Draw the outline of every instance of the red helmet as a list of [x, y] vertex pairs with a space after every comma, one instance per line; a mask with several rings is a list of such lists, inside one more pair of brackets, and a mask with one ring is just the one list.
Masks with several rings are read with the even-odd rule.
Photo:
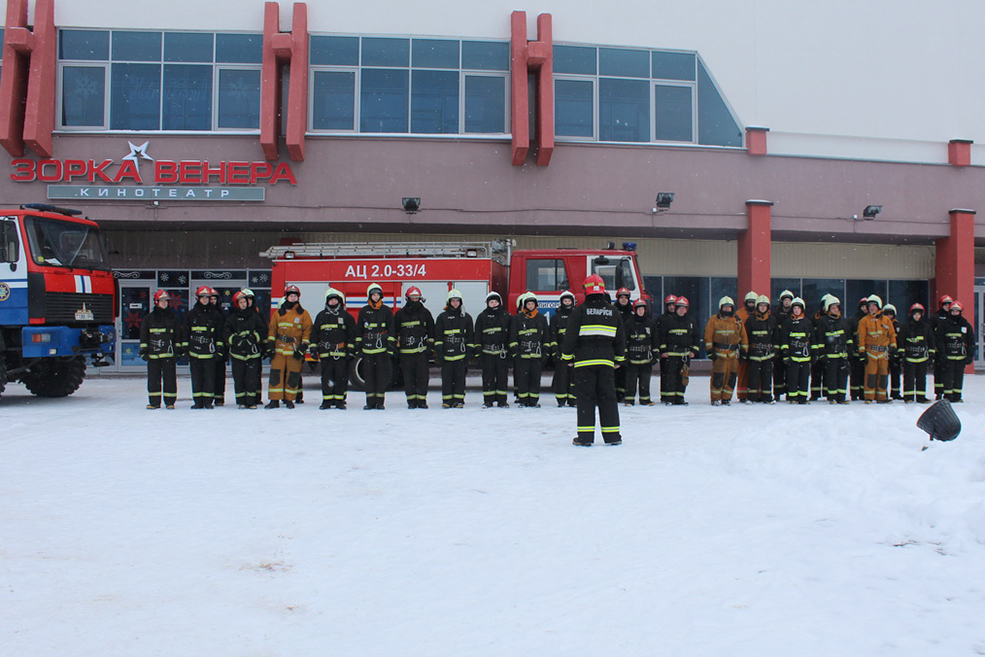
[[864, 297], [860, 299], [859, 304], [861, 306], [867, 306], [869, 302], [869, 297]]
[[919, 303], [913, 303], [909, 309], [909, 313], [912, 315], [915, 311], [918, 311], [925, 314], [925, 309], [923, 305]]
[[295, 285], [290, 285], [285, 288], [284, 297], [286, 297], [291, 294], [296, 294], [300, 297], [301, 293], [299, 288]]
[[953, 310], [957, 309], [959, 312], [963, 312], [964, 308], [960, 301], [956, 300], [952, 301], [954, 302], [951, 302], [949, 310]]
[[211, 297], [211, 289], [207, 286], [199, 286], [196, 291], [196, 297]]
[[244, 290], [235, 292], [232, 298], [233, 305], [237, 305], [239, 298], [248, 298]]
[[416, 286], [412, 286], [406, 290], [405, 297], [409, 299], [411, 296], [415, 296], [423, 297], [422, 291]]
[[952, 304], [954, 303], [954, 299], [950, 296], [945, 294], [940, 297], [939, 301], [939, 305]]
[[689, 307], [689, 303], [688, 299], [684, 296], [679, 296], [681, 297], [677, 297], [675, 304], [677, 306]]
[[631, 297], [632, 295], [630, 290], [624, 287], [622, 287], [617, 291], [616, 296], [617, 299], [622, 296]]
[[219, 294], [215, 288], [209, 288], [209, 296], [212, 297], [217, 297], [220, 295]]
[[645, 299], [641, 298], [633, 302], [633, 306], [634, 312], [638, 308], [642, 307], [647, 309], [648, 305]]
[[675, 295], [672, 294], [665, 297], [664, 305], [676, 304], [677, 298]]
[[168, 292], [164, 290], [158, 290], [153, 297], [155, 304], [163, 300], [170, 301], [171, 298]]
[[594, 274], [587, 277], [584, 282], [584, 286], [586, 294], [605, 294], [605, 289], [604, 280], [598, 274]]

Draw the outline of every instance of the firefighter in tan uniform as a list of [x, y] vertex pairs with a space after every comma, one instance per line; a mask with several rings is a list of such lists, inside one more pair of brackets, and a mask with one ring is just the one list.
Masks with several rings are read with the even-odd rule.
[[711, 402], [712, 406], [729, 405], [736, 382], [740, 351], [744, 353], [748, 350], [748, 341], [743, 324], [734, 314], [734, 301], [726, 295], [720, 300], [718, 314], [710, 318], [706, 326], [704, 335], [706, 351], [713, 364], [713, 368], [710, 386]]
[[300, 290], [295, 285], [286, 287], [284, 299], [277, 311], [272, 314], [269, 326], [268, 349], [272, 354], [268, 393], [269, 401], [265, 408], [270, 409], [279, 407], [283, 399], [287, 408], [294, 408], [294, 402], [301, 385], [301, 371], [309, 344], [313, 323], [309, 313], [299, 304]]
[[891, 354], [896, 348], [896, 332], [891, 318], [882, 313], [882, 301], [880, 297], [873, 295], [867, 298], [867, 315], [858, 323], [858, 354], [866, 357], [864, 385], [864, 399], [867, 404], [876, 401], [880, 403], [891, 403], [888, 397], [889, 359]]
[[[750, 291], [745, 295], [743, 306], [736, 311], [736, 316], [742, 323], [745, 328], [751, 316], [755, 318], [759, 295], [754, 291]], [[738, 372], [736, 388], [736, 397], [740, 402], [745, 403], [748, 395], [748, 387], [747, 382], [749, 363], [748, 359], [740, 359], [738, 367]]]

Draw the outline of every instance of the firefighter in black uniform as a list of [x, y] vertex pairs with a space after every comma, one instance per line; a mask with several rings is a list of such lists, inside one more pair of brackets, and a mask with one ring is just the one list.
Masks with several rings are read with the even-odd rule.
[[[777, 330], [777, 334], [774, 338], [774, 344], [779, 345], [779, 329], [790, 316], [791, 312], [791, 304], [795, 295], [789, 290], [785, 290], [780, 294], [779, 301], [779, 305], [774, 314], [776, 320]], [[786, 368], [782, 362], [777, 361], [774, 365], [773, 380], [773, 397], [775, 401], [780, 401], [781, 397], [785, 395], [787, 391], [786, 380]]]
[[555, 363], [555, 369], [553, 383], [553, 388], [558, 407], [568, 406], [576, 406], [574, 384], [570, 369], [566, 366], [562, 366], [560, 358], [560, 346], [563, 342], [567, 325], [575, 306], [575, 295], [569, 291], [565, 291], [560, 295], [559, 306], [556, 312], [552, 315], [550, 323], [552, 341], [554, 346], [553, 354]]
[[512, 321], [510, 335], [510, 348], [516, 355], [514, 368], [515, 390], [518, 397], [518, 404], [523, 407], [540, 407], [539, 400], [541, 385], [542, 364], [552, 348], [549, 325], [543, 314], [539, 313], [536, 296], [528, 291], [523, 297], [522, 308]]
[[949, 306], [949, 315], [945, 320], [939, 321], [935, 330], [937, 349], [937, 359], [942, 362], [943, 382], [943, 394], [945, 399], [952, 403], [962, 403], [964, 368], [974, 362], [975, 333], [969, 322], [962, 316], [963, 305], [956, 299]]
[[[659, 347], [659, 341], [663, 331], [663, 323], [675, 314], [677, 297], [671, 294], [666, 297], [664, 301], [664, 312], [657, 317], [654, 324], [655, 340], [657, 343], [658, 352], [663, 352]], [[660, 355], [659, 362], [661, 401], [666, 404], [673, 401], [672, 397], [667, 394], [667, 389], [666, 384], [668, 380], [667, 360], [664, 356]]]
[[662, 377], [667, 377], [667, 400], [664, 405], [687, 405], [685, 394], [689, 379], [688, 370], [690, 361], [697, 356], [702, 339], [696, 323], [688, 313], [690, 301], [684, 296], [679, 296], [675, 302], [676, 313], [671, 317], [666, 318], [662, 324], [658, 339], [661, 358], [665, 360], [666, 368], [662, 370]]
[[758, 295], [754, 312], [747, 318], [745, 327], [749, 344], [749, 348], [746, 356], [748, 364], [747, 373], [747, 401], [752, 402], [773, 403], [772, 390], [775, 353], [774, 340], [776, 333], [776, 321], [770, 312], [770, 301], [766, 295]]
[[[824, 388], [824, 371], [825, 365], [820, 358], [815, 358], [811, 365], [810, 382], [810, 401], [817, 401], [826, 395]], [[812, 321], [815, 328], [818, 320], [826, 315], [827, 301], [834, 295], [828, 294], [824, 294], [821, 298], [817, 310], [813, 316]]]
[[601, 276], [591, 275], [585, 279], [586, 301], [575, 310], [569, 323], [561, 351], [563, 361], [573, 366], [575, 371], [577, 403], [577, 436], [572, 443], [578, 446], [591, 446], [594, 442], [596, 406], [603, 439], [607, 445], [618, 445], [622, 443], [619, 421], [618, 401], [616, 397], [614, 371], [625, 362], [625, 328], [617, 310], [609, 303]]
[[264, 348], [267, 341], [267, 325], [255, 310], [249, 306], [249, 298], [245, 289], [233, 294], [233, 310], [227, 316], [224, 324], [223, 339], [227, 352], [232, 364], [232, 372], [236, 402], [239, 409], [256, 409], [261, 397], [260, 376]]
[[318, 409], [325, 410], [334, 407], [342, 410], [346, 409], [349, 366], [352, 359], [356, 333], [356, 321], [345, 307], [345, 297], [339, 290], [330, 287], [325, 294], [326, 306], [316, 317], [313, 323], [309, 351], [320, 359], [321, 367], [321, 379], [322, 401]]
[[634, 315], [626, 324], [626, 393], [623, 404], [633, 406], [638, 387], [640, 405], [653, 406], [650, 394], [650, 386], [655, 352], [659, 345], [656, 341], [652, 318], [648, 312], [648, 304], [644, 299], [638, 299], [633, 303]]
[[434, 320], [429, 310], [425, 307], [421, 290], [414, 285], [405, 290], [405, 305], [395, 313], [394, 320], [397, 338], [397, 348], [404, 380], [408, 409], [427, 408], [427, 395], [429, 379], [429, 359], [433, 344]]
[[[863, 354], [859, 355], [850, 356], [850, 385], [851, 401], [864, 400], [865, 369], [868, 358]], [[868, 314], [868, 297], [863, 297], [859, 302], [857, 313], [849, 319], [852, 335], [853, 344], [858, 345], [858, 328], [859, 324]]]
[[936, 343], [934, 333], [930, 323], [924, 318], [925, 310], [923, 304], [915, 303], [909, 309], [909, 321], [902, 326], [896, 338], [903, 360], [903, 380], [902, 384], [904, 403], [929, 403], [926, 392], [926, 381], [928, 362], [932, 363], [936, 356]]
[[896, 347], [890, 350], [889, 365], [889, 386], [887, 390], [891, 399], [898, 400], [904, 399], [901, 392], [902, 360], [902, 352], [899, 348], [898, 337], [901, 326], [897, 316], [897, 311], [894, 305], [888, 303], [883, 306], [883, 315], [892, 321], [897, 337], [897, 344], [892, 346]]
[[167, 409], [174, 409], [177, 396], [176, 373], [176, 365], [183, 345], [181, 324], [176, 313], [169, 306], [170, 296], [165, 290], [159, 290], [154, 295], [154, 309], [144, 318], [141, 328], [139, 356], [148, 363], [147, 370], [148, 409], [159, 409], [163, 401]]
[[221, 337], [222, 328], [219, 312], [210, 304], [211, 289], [202, 285], [196, 292], [197, 303], [187, 314], [185, 320], [184, 335], [187, 342], [187, 353], [189, 360], [194, 404], [192, 409], [211, 409], [215, 387], [216, 359], [223, 349]]
[[366, 392], [366, 403], [364, 410], [383, 410], [385, 406], [385, 392], [391, 381], [392, 371], [391, 360], [396, 342], [394, 317], [391, 308], [383, 303], [383, 293], [381, 285], [373, 283], [367, 289], [368, 304], [360, 309], [357, 324], [356, 347], [362, 358], [362, 368]]
[[474, 349], [473, 321], [470, 315], [464, 311], [461, 292], [455, 288], [448, 292], [446, 307], [436, 320], [434, 328], [434, 343], [437, 361], [441, 368], [442, 388], [442, 408], [464, 408], [465, 384], [468, 361]]
[[509, 339], [511, 316], [502, 305], [502, 299], [499, 293], [492, 291], [486, 297], [486, 308], [476, 317], [474, 331], [478, 357], [481, 362], [482, 374], [483, 408], [491, 408], [496, 403], [501, 407], [508, 407], [507, 395], [509, 368]]
[[[632, 319], [633, 311], [631, 300], [631, 291], [624, 287], [618, 289], [616, 293], [615, 308], [619, 311], [620, 316], [624, 323], [624, 329], [627, 324]], [[621, 403], [625, 400], [626, 386], [626, 380], [627, 372], [625, 368], [620, 367], [615, 372], [615, 380], [617, 399]]]
[[779, 346], [787, 372], [787, 401], [791, 403], [809, 404], [809, 382], [812, 360], [816, 358], [812, 350], [814, 331], [812, 322], [804, 314], [805, 305], [803, 299], [795, 298], [791, 304], [791, 315], [780, 329], [780, 339]]
[[[944, 383], [946, 364], [944, 359], [937, 357], [934, 362], [933, 372], [934, 376], [934, 389], [936, 401], [944, 398]], [[936, 333], [937, 325], [948, 318], [950, 306], [954, 300], [950, 295], [945, 294], [940, 297], [939, 302], [939, 307], [936, 313], [927, 319], [932, 329]]]
[[817, 361], [822, 367], [821, 371], [824, 378], [823, 388], [829, 404], [849, 404], [848, 387], [850, 360], [854, 354], [854, 333], [850, 320], [842, 316], [840, 299], [828, 294], [825, 303], [825, 314], [816, 320], [814, 342], [817, 355]]

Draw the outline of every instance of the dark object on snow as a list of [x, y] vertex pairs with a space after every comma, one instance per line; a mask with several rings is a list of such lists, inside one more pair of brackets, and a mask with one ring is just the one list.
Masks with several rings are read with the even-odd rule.
[[950, 441], [956, 438], [961, 430], [961, 423], [950, 403], [946, 400], [940, 400], [929, 407], [920, 417], [916, 423], [917, 427], [928, 433], [931, 440]]

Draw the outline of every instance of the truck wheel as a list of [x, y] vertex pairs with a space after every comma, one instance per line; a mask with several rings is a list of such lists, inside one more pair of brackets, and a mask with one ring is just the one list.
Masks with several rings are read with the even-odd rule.
[[52, 398], [68, 396], [75, 392], [81, 385], [85, 376], [86, 365], [83, 356], [67, 360], [57, 359], [42, 359], [32, 364], [30, 371], [22, 377], [24, 384], [31, 393], [38, 396]]
[[4, 357], [0, 352], [0, 396], [4, 392], [7, 381], [7, 369]]
[[356, 357], [351, 361], [350, 368], [350, 385], [353, 390], [360, 391], [365, 390], [365, 380], [363, 374], [363, 357]]

